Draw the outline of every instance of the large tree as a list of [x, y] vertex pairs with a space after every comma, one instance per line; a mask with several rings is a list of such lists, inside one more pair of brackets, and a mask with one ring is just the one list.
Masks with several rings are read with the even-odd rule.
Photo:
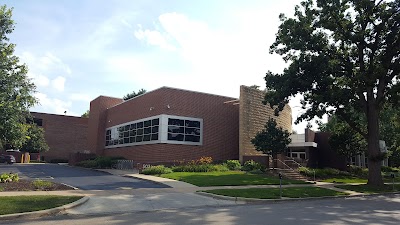
[[36, 103], [36, 99], [31, 95], [35, 90], [35, 86], [27, 76], [27, 68], [25, 64], [21, 64], [18, 57], [14, 55], [15, 44], [10, 43], [8, 37], [14, 29], [14, 21], [11, 19], [13, 10], [9, 9], [5, 6], [0, 6], [0, 144], [20, 148], [26, 139], [25, 132], [28, 130], [25, 124], [27, 116], [29, 116], [28, 109]]
[[[290, 97], [299, 93], [303, 95], [302, 105], [305, 110], [298, 118], [297, 122], [334, 113], [367, 140], [367, 145], [369, 172], [368, 184], [376, 186], [384, 185], [381, 174], [381, 164], [382, 154], [379, 149], [379, 118], [380, 112], [385, 102], [397, 104], [400, 98], [399, 92], [400, 88], [399, 76], [400, 68], [400, 0], [389, 1], [353, 0], [307, 0], [296, 6], [294, 19], [280, 15], [281, 22], [275, 41], [270, 48], [271, 53], [275, 52], [283, 57], [290, 65], [280, 74], [268, 72], [265, 78], [267, 87], [269, 91], [265, 97], [265, 103], [269, 102], [271, 106], [278, 105], [277, 110], [282, 110]], [[367, 129], [363, 130], [350, 109], [359, 109], [364, 114], [367, 121]]]
[[44, 135], [44, 129], [40, 127], [33, 123], [31, 124], [26, 124], [27, 128], [27, 134], [26, 138], [27, 138], [26, 142], [22, 145], [21, 150], [25, 152], [36, 153], [41, 152], [45, 152], [49, 150], [49, 147], [46, 142]]
[[[277, 155], [281, 153], [286, 152], [291, 141], [289, 132], [281, 127], [277, 126], [277, 122], [273, 118], [269, 118], [263, 130], [259, 131], [256, 135], [251, 141], [255, 147], [257, 151], [262, 151], [264, 154], [271, 155], [275, 160]], [[274, 168], [276, 164], [276, 161], [274, 161]]]

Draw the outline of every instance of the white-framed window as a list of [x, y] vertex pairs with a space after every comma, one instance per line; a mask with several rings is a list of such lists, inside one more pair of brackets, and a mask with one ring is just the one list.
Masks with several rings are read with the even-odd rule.
[[129, 122], [115, 126], [107, 128], [105, 139], [106, 140], [105, 147], [110, 148], [127, 146], [138, 145], [162, 143], [194, 145], [202, 145], [202, 138], [203, 120], [199, 118], [186, 117], [162, 114], [160, 115]]

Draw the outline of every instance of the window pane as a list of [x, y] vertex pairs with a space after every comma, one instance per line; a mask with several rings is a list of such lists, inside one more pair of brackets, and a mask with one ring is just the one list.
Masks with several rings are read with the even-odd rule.
[[130, 125], [126, 125], [125, 127], [125, 131], [129, 131], [130, 129]]
[[158, 140], [158, 134], [152, 134], [151, 136], [151, 140]]
[[143, 141], [150, 141], [151, 137], [151, 135], [144, 135], [143, 137]]
[[186, 120], [185, 122], [185, 126], [188, 127], [195, 127], [200, 128], [200, 123], [201, 122], [197, 121]]
[[185, 141], [192, 142], [200, 142], [200, 136], [188, 135], [185, 136]]
[[151, 128], [149, 127], [145, 128], [144, 129], [144, 134], [150, 134], [151, 132]]
[[124, 137], [129, 137], [129, 131], [125, 131], [124, 133]]
[[137, 135], [142, 135], [143, 133], [143, 129], [138, 129], [137, 131]]
[[136, 138], [134, 137], [130, 137], [130, 143], [134, 143], [136, 140]]
[[184, 135], [182, 134], [174, 134], [168, 133], [168, 140], [170, 140], [183, 141], [184, 137]]
[[129, 137], [125, 138], [124, 139], [124, 144], [128, 144], [129, 142]]
[[105, 145], [108, 146], [109, 145], [109, 141], [106, 141]]
[[159, 129], [159, 126], [154, 126], [156, 127], [152, 127], [152, 133], [158, 133]]
[[138, 124], [137, 122], [137, 128], [143, 128], [143, 122], [139, 122]]
[[118, 145], [118, 139], [116, 139], [113, 141], [113, 145]]
[[152, 125], [155, 126], [155, 125], [159, 125], [159, 119], [153, 119], [152, 121]]
[[111, 130], [107, 130], [106, 133], [106, 135], [110, 135], [111, 134]]
[[171, 125], [184, 126], [184, 120], [177, 119], [173, 119], [169, 118], [168, 121], [168, 125]]
[[123, 144], [123, 139], [119, 139], [118, 144]]
[[171, 133], [184, 133], [184, 127], [172, 126], [168, 126], [168, 132]]
[[136, 138], [136, 142], [142, 142], [143, 136], [137, 136]]
[[136, 134], [136, 130], [133, 130], [129, 131], [129, 136], [135, 136]]
[[144, 122], [144, 127], [148, 127], [151, 126], [151, 121], [149, 120], [145, 121]]
[[200, 135], [200, 129], [198, 128], [185, 128], [185, 134]]
[[130, 125], [130, 129], [133, 130], [131, 129], [136, 129], [136, 123], [134, 123]]

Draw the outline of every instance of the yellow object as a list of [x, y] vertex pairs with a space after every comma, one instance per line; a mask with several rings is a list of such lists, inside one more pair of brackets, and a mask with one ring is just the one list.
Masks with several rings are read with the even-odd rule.
[[24, 154], [22, 154], [21, 157], [21, 163], [24, 163]]

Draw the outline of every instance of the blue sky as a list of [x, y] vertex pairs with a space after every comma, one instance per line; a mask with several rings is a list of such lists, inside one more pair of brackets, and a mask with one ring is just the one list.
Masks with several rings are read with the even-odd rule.
[[[17, 44], [16, 53], [29, 68], [29, 75], [37, 86], [36, 97], [41, 101], [32, 111], [60, 114], [67, 110], [67, 115], [79, 116], [89, 108], [90, 101], [100, 95], [121, 97], [128, 93], [143, 88], [149, 91], [163, 86], [167, 86], [234, 97], [239, 97], [239, 85], [258, 85], [265, 89], [264, 76], [267, 71], [281, 72], [286, 65], [279, 55], [269, 55], [268, 47], [273, 43], [279, 24], [278, 14], [284, 13], [290, 16], [299, 0], [278, 1], [274, 0], [212, 0], [192, 1], [176, 0], [167, 1], [159, 0], [121, 0], [117, 1], [107, 0], [57, 0], [26, 0], [10, 1], [2, 1], [9, 7], [13, 7], [13, 18], [16, 23], [16, 29], [10, 37], [12, 42]], [[294, 118], [298, 113], [299, 99], [295, 98], [291, 103]], [[305, 123], [293, 127], [302, 133]]]

